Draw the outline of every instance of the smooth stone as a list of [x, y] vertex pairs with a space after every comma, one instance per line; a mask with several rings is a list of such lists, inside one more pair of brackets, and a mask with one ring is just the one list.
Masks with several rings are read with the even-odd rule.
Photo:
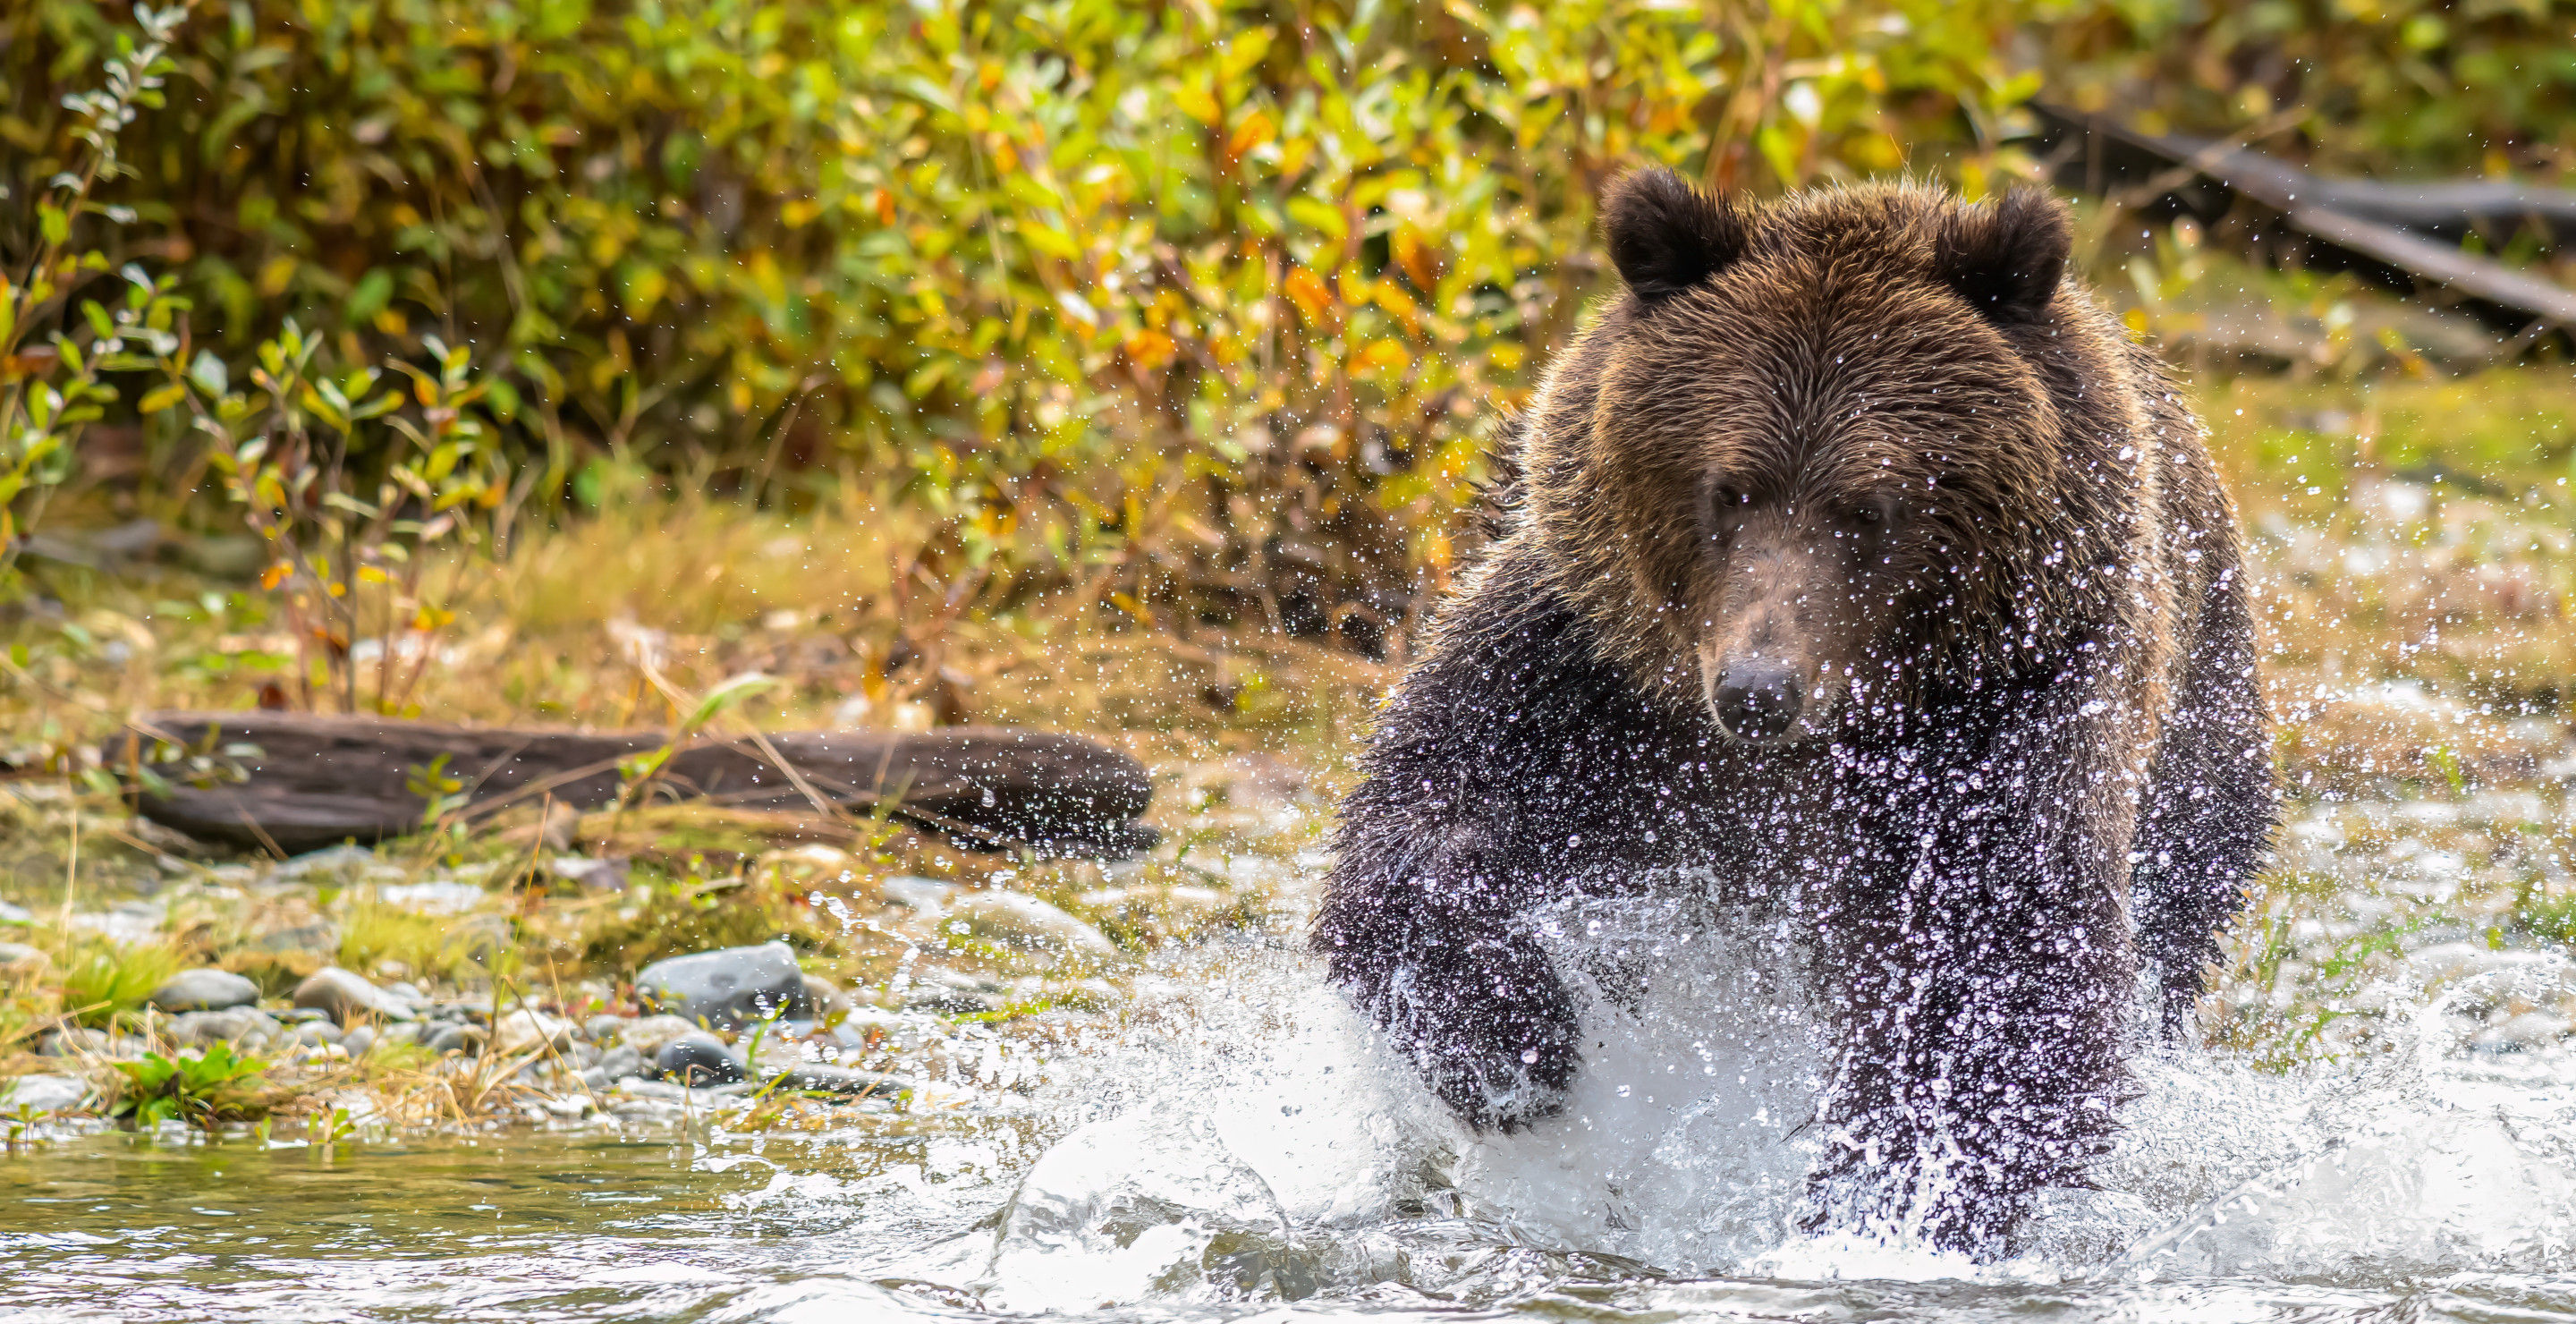
[[319, 1021], [327, 1021], [333, 1018], [328, 1011], [319, 1008], [305, 1007], [288, 1007], [273, 1013], [282, 1022], [289, 1025], [297, 1025]]
[[433, 1054], [443, 1055], [453, 1052], [460, 1052], [470, 1056], [478, 1053], [490, 1034], [480, 1027], [464, 1024], [451, 1024], [442, 1029], [427, 1041], [426, 1046]]
[[222, 1010], [256, 1004], [260, 995], [258, 986], [251, 980], [238, 974], [216, 968], [201, 968], [182, 972], [166, 981], [147, 996], [147, 1003], [162, 1010], [176, 1013]]
[[12, 1111], [23, 1108], [42, 1113], [65, 1111], [79, 1107], [89, 1097], [90, 1087], [86, 1081], [76, 1076], [57, 1074], [34, 1074], [0, 1082], [0, 1107]]
[[696, 1032], [701, 1028], [692, 1022], [674, 1015], [655, 1015], [641, 1018], [627, 1024], [620, 1033], [620, 1041], [633, 1048], [646, 1060], [653, 1060], [666, 1044], [683, 1035]]
[[295, 1045], [318, 1046], [339, 1043], [345, 1037], [339, 1027], [327, 1021], [316, 1021], [297, 1026], [288, 1034], [288, 1042]]
[[945, 1016], [965, 1016], [995, 1013], [1004, 1010], [1008, 1003], [1006, 999], [989, 994], [959, 990], [927, 990], [908, 997], [903, 1005], [907, 1010], [928, 1011]]
[[322, 1010], [343, 1027], [364, 1016], [388, 1020], [410, 1020], [416, 1015], [415, 1008], [354, 973], [335, 966], [322, 969], [298, 984], [291, 1000], [295, 1007]]
[[664, 1045], [655, 1059], [657, 1073], [663, 1078], [692, 1086], [733, 1083], [744, 1079], [743, 1067], [726, 1046], [712, 1034], [694, 1032], [674, 1039]]
[[1020, 949], [1102, 963], [1117, 959], [1120, 950], [1095, 927], [1044, 900], [1021, 893], [998, 890], [963, 891], [952, 899], [943, 917], [949, 925], [964, 920], [971, 935]]
[[633, 1018], [612, 1014], [601, 1014], [590, 1017], [584, 1025], [584, 1034], [594, 1042], [607, 1043], [616, 1041], [629, 1025], [635, 1023]]
[[243, 1006], [221, 1010], [181, 1013], [159, 1026], [159, 1033], [175, 1044], [192, 1046], [228, 1041], [246, 1047], [257, 1047], [282, 1037], [286, 1030], [279, 1021], [254, 1007]]
[[880, 883], [880, 895], [886, 902], [925, 912], [944, 910], [960, 889], [954, 885], [916, 876], [892, 876]]
[[608, 1081], [645, 1076], [648, 1071], [645, 1058], [636, 1048], [625, 1044], [620, 1044], [606, 1050], [591, 1070], [604, 1073], [603, 1080]]
[[336, 926], [327, 922], [317, 923], [278, 930], [263, 935], [249, 943], [251, 950], [269, 954], [286, 954], [300, 952], [324, 953], [336, 950], [339, 944], [339, 934]]
[[38, 975], [50, 970], [52, 963], [48, 954], [39, 948], [15, 942], [0, 942], [0, 976]]
[[516, 1056], [544, 1046], [558, 1052], [571, 1047], [576, 1027], [570, 1022], [524, 1006], [502, 1016], [493, 1025], [490, 1050], [506, 1056]]
[[0, 900], [0, 923], [26, 925], [34, 923], [32, 912], [18, 905]]
[[90, 1056], [116, 1060], [139, 1060], [147, 1050], [146, 1041], [137, 1036], [113, 1034], [95, 1029], [72, 1027], [50, 1032], [41, 1038], [37, 1049], [38, 1055], [60, 1057]]
[[340, 1042], [341, 1047], [353, 1058], [365, 1055], [372, 1047], [378, 1037], [374, 1027], [362, 1025], [346, 1032]]
[[648, 966], [636, 975], [636, 993], [652, 1009], [727, 1030], [775, 1016], [811, 1017], [812, 1002], [792, 952], [785, 944], [775, 942], [665, 959]]
[[778, 1084], [779, 1089], [890, 1099], [913, 1088], [912, 1082], [902, 1077], [820, 1063], [804, 1063], [785, 1071]]

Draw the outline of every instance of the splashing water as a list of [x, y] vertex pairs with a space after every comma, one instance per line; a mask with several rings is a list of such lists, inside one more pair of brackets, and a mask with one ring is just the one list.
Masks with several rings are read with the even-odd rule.
[[1082, 1064], [1085, 1078], [1117, 1077], [1142, 1105], [1076, 1128], [1034, 1162], [995, 1219], [943, 1245], [937, 1279], [976, 1292], [988, 1310], [1126, 1313], [1138, 1309], [1226, 1312], [1266, 1301], [1355, 1308], [1513, 1306], [1549, 1314], [1574, 1306], [1686, 1317], [1825, 1313], [1941, 1317], [2042, 1300], [2151, 1312], [2192, 1303], [2216, 1318], [2379, 1305], [2414, 1294], [2576, 1314], [2576, 1072], [2559, 1050], [2501, 1056], [2482, 1050], [2459, 1013], [2569, 978], [2563, 958], [2522, 952], [2462, 981], [2443, 967], [2458, 954], [2427, 947], [2380, 991], [2404, 999], [2385, 1050], [2349, 1067], [2277, 1073], [2195, 1051], [2142, 1050], [2120, 1144], [2095, 1170], [2096, 1189], [2050, 1192], [2014, 1261], [1983, 1265], [1911, 1244], [1795, 1232], [1822, 1065], [1796, 962], [1762, 918], [1668, 899], [1568, 907], [1551, 918], [1558, 962], [1587, 997], [1585, 1070], [1563, 1115], [1508, 1136], [1461, 1130], [1294, 953], [1237, 953], [1192, 973], [1204, 996], [1175, 1027]]

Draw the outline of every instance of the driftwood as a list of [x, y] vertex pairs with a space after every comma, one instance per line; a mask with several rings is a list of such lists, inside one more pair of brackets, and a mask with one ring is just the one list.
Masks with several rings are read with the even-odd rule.
[[2486, 225], [2531, 225], [2550, 243], [2576, 227], [2576, 192], [2481, 181], [2419, 185], [2324, 177], [2228, 142], [2140, 133], [2101, 116], [2041, 104], [2039, 138], [2060, 186], [2119, 198], [2143, 209], [2216, 222], [2244, 201], [2309, 244], [2327, 249], [2346, 266], [2398, 287], [2427, 283], [2449, 288], [2472, 313], [2501, 330], [2523, 332], [2527, 342], [2546, 330], [2576, 331], [2576, 292], [2461, 248], [2458, 241]]
[[[369, 843], [421, 830], [428, 806], [414, 786], [430, 766], [462, 784], [457, 811], [470, 820], [516, 805], [556, 804], [587, 810], [611, 804], [622, 787], [620, 764], [664, 746], [660, 733], [592, 734], [546, 730], [488, 729], [275, 712], [153, 714], [134, 723], [145, 738], [224, 755], [247, 775], [244, 782], [206, 786], [180, 785], [140, 801], [145, 817], [201, 839], [295, 852], [350, 840]], [[1125, 754], [1077, 735], [969, 726], [923, 733], [807, 732], [770, 734], [762, 741], [701, 739], [674, 752], [651, 783], [656, 797], [702, 797], [751, 809], [805, 809], [817, 799], [860, 814], [878, 810], [978, 849], [1031, 849], [1050, 855], [1120, 856], [1140, 851], [1156, 841], [1154, 830], [1136, 822], [1151, 800], [1151, 784], [1143, 765]]]

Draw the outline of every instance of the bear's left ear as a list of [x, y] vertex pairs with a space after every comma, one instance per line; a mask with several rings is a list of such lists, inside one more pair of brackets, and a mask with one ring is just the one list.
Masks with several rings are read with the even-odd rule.
[[1993, 321], [2010, 322], [2034, 320], [2055, 297], [2071, 248], [2071, 225], [2065, 206], [2042, 190], [2016, 189], [1990, 205], [1958, 208], [1947, 215], [1935, 239], [1935, 271], [1938, 277]]
[[1741, 256], [1747, 240], [1744, 219], [1725, 201], [1698, 190], [1668, 169], [1652, 168], [1626, 174], [1608, 186], [1601, 207], [1603, 232], [1613, 261], [1629, 288], [1642, 299], [1656, 302], [1697, 285]]

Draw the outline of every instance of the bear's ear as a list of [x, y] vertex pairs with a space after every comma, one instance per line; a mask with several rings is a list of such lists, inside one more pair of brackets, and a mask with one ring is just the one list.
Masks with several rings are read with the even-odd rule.
[[1654, 302], [1695, 286], [1740, 256], [1748, 239], [1745, 221], [1726, 201], [1703, 193], [1667, 169], [1655, 168], [1632, 172], [1611, 183], [1602, 203], [1602, 227], [1612, 259], [1628, 287], [1641, 298]]
[[1986, 317], [2001, 322], [2029, 321], [2040, 315], [2056, 294], [2071, 249], [2071, 225], [2064, 205], [2039, 189], [2016, 189], [1990, 205], [1959, 208], [1946, 216], [1935, 239], [1935, 273]]

